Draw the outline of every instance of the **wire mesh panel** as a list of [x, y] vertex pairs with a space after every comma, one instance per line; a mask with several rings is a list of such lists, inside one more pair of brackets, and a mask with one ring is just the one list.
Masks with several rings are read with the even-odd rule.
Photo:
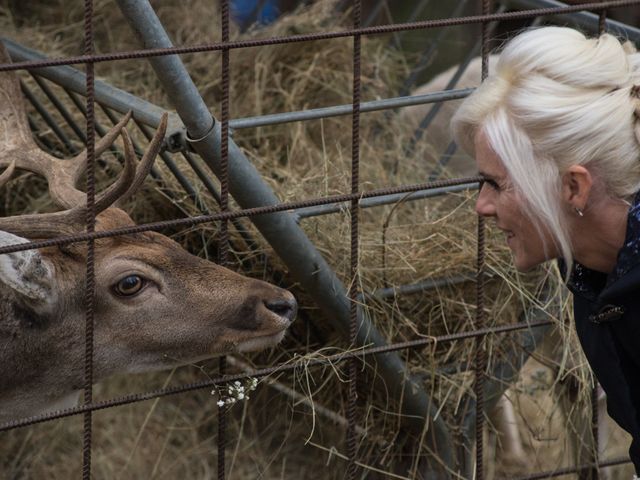
[[[426, 135], [441, 116], [445, 103], [466, 97], [474, 88], [456, 88], [478, 52], [483, 60], [476, 84], [487, 76], [493, 36], [510, 36], [508, 22], [533, 22], [569, 14], [598, 31], [622, 26], [607, 21], [606, 13], [618, 7], [640, 4], [638, 0], [598, 2], [569, 6], [546, 2], [456, 2], [449, 7], [451, 18], [416, 20], [429, 2], [417, 2], [403, 23], [381, 18], [389, 2], [329, 2], [333, 16], [347, 18], [343, 23], [322, 22], [307, 30], [283, 16], [283, 30], [266, 37], [257, 29], [244, 36], [232, 31], [229, 0], [220, 1], [220, 26], [208, 23], [213, 41], [199, 45], [190, 40], [174, 47], [149, 3], [124, 0], [117, 2], [145, 49], [95, 53], [96, 14], [92, 0], [85, 0], [83, 10], [83, 53], [49, 60], [7, 40], [13, 63], [2, 62], [0, 72], [20, 72], [21, 90], [30, 105], [27, 119], [41, 147], [59, 158], [73, 155], [86, 144], [86, 202], [68, 208], [72, 215], [81, 215], [83, 228], [33, 236], [26, 242], [4, 242], [0, 254], [55, 248], [72, 258], [75, 245], [83, 245], [84, 332], [82, 398], [80, 405], [12, 417], [0, 426], [2, 432], [82, 414], [82, 478], [112, 476], [101, 466], [97, 475], [94, 454], [99, 411], [154, 400], [134, 445], [161, 398], [202, 390], [215, 394], [215, 400], [189, 400], [189, 408], [202, 412], [193, 430], [207, 447], [194, 451], [207, 467], [216, 463], [217, 478], [267, 477], [268, 466], [252, 475], [237, 462], [245, 420], [267, 429], [281, 413], [282, 403], [259, 421], [249, 415], [254, 404], [246, 404], [239, 421], [232, 404], [248, 395], [258, 378], [285, 399], [287, 408], [309, 407], [312, 427], [304, 443], [329, 462], [340, 460], [338, 471], [327, 472], [327, 478], [495, 478], [495, 464], [486, 442], [496, 428], [491, 413], [548, 327], [559, 320], [556, 286], [548, 272], [533, 280], [507, 275], [481, 217], [476, 228], [455, 225], [460, 212], [472, 213], [472, 198], [480, 177], [448, 175], [448, 160], [457, 155], [455, 143], [445, 141], [428, 173], [408, 182], [401, 172], [415, 168], [409, 161], [425, 154]], [[197, 377], [182, 376], [179, 382], [162, 381], [149, 389], [136, 388], [101, 399], [94, 398], [94, 379], [102, 373], [104, 338], [98, 318], [105, 307], [100, 284], [104, 242], [122, 238], [129, 243], [149, 232], [164, 232], [224, 264], [294, 289], [299, 295], [306, 332], [290, 350], [262, 356], [262, 368], [237, 357], [239, 340], [228, 340], [214, 375], [197, 366]], [[327, 104], [310, 105], [296, 97], [295, 83], [284, 84], [281, 72], [269, 78], [277, 63], [255, 64], [254, 85], [234, 94], [242, 53], [291, 46], [301, 50], [338, 41], [336, 50], [346, 50], [351, 62], [340, 74], [348, 94], [337, 91]], [[369, 65], [380, 60], [365, 41], [382, 36], [390, 44], [401, 45], [403, 32], [437, 30], [435, 42], [417, 55], [414, 69], [407, 70], [398, 96], [380, 94], [386, 73]], [[97, 81], [94, 70], [127, 61], [149, 59], [159, 84], [178, 113], [163, 118], [164, 109]], [[105, 197], [119, 188], [126, 197], [130, 189], [123, 179], [111, 182], [108, 177], [131, 168], [132, 151], [145, 164], [146, 152], [160, 147], [153, 129], [165, 130], [159, 162], [148, 168], [153, 181], [144, 186], [148, 198], [126, 204], [143, 221], [110, 224], [104, 220]], [[471, 48], [443, 88], [413, 96], [407, 95], [452, 28], [478, 26], [479, 50]], [[548, 478], [575, 473], [580, 478], [597, 478], [601, 468], [629, 461], [599, 457], [598, 389], [592, 388], [588, 432], [579, 430], [582, 452], [570, 466], [555, 465], [552, 472], [528, 465], [522, 478]], [[257, 170], [267, 145], [285, 139], [279, 128], [288, 129], [292, 139], [278, 154], [278, 163], [289, 166], [308, 154], [312, 160], [298, 168], [322, 173], [303, 178], [312, 193], [289, 195], [278, 168]], [[273, 85], [264, 92], [301, 105], [298, 110], [265, 111], [235, 119], [240, 100], [261, 82]], [[197, 90], [176, 54], [206, 57], [203, 70], [219, 63], [219, 82]], [[430, 256], [450, 254], [461, 268], [453, 273], [407, 252], [421, 242], [431, 247]], [[406, 121], [395, 109], [420, 103], [431, 106], [406, 136], [393, 130]], [[268, 437], [262, 432], [252, 443], [279, 443], [273, 455], [282, 469], [274, 476], [285, 476], [289, 438]], [[516, 314], [494, 303], [493, 296], [510, 289], [530, 296]], [[104, 141], [130, 107], [135, 125], [121, 145]], [[297, 81], [325, 87], [312, 69], [320, 53], [305, 68], [290, 66]], [[318, 157], [299, 146], [303, 121], [312, 124], [308, 135], [322, 153]], [[395, 218], [402, 208], [413, 208], [408, 229], [425, 234], [423, 238], [408, 235]], [[284, 316], [291, 303], [259, 301], [259, 307]], [[462, 253], [441, 240], [454, 236], [459, 245], [476, 245], [478, 254]], [[171, 213], [159, 220], [142, 208], [146, 200]], [[331, 423], [333, 432], [314, 437], [317, 416]], [[372, 176], [371, 156], [383, 155], [384, 175]], [[376, 139], [398, 143], [397, 156], [381, 151]], [[309, 469], [300, 478], [325, 478], [308, 456]], [[192, 362], [167, 351], [165, 367]], [[155, 464], [147, 465], [150, 477], [157, 474], [168, 435]], [[214, 91], [220, 106], [203, 101], [206, 89]], [[331, 323], [329, 330], [313, 316], [318, 308]], [[318, 402], [314, 397], [326, 384], [333, 390]], [[124, 173], [130, 183], [142, 188], [140, 176]], [[11, 182], [4, 187], [30, 193], [22, 183]], [[456, 305], [456, 319], [441, 306], [447, 302]], [[336, 137], [347, 129], [349, 142], [343, 146]], [[433, 269], [416, 275], [414, 262]], [[125, 475], [131, 455], [114, 474]], [[237, 306], [234, 318], [246, 316], [245, 306]], [[601, 13], [584, 17], [577, 13], [591, 9]], [[84, 64], [85, 76], [69, 66]], [[435, 300], [415, 300], [433, 291]], [[261, 393], [265, 410], [273, 399]], [[433, 201], [446, 215], [434, 214]], [[244, 322], [235, 330], [253, 329]], [[190, 278], [188, 265], [180, 279]], [[218, 120], [207, 109], [221, 112]], [[455, 287], [464, 293], [453, 299]], [[379, 321], [391, 317], [396, 325]], [[176, 407], [173, 419], [183, 415]]]

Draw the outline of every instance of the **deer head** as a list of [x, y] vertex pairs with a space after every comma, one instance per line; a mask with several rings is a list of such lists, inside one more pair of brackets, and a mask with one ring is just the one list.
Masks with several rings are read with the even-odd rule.
[[[168, 368], [229, 352], [255, 350], [278, 344], [296, 313], [296, 301], [289, 292], [264, 282], [246, 277], [188, 253], [172, 240], [155, 231], [95, 240], [95, 268], [96, 276], [94, 376], [97, 381], [114, 374], [138, 372]], [[87, 245], [81, 243], [0, 255], [0, 422], [69, 405], [63, 402], [80, 389], [83, 381], [85, 264]], [[31, 136], [17, 78], [13, 73], [0, 73], [0, 167], [7, 167], [0, 177], [0, 186], [7, 181], [16, 169], [30, 170], [46, 177], [52, 199], [66, 210], [47, 214], [30, 214], [0, 219], [0, 246], [84, 231], [85, 195], [76, 186], [86, 167], [86, 151], [69, 160], [60, 160], [39, 149]], [[123, 171], [117, 180], [96, 198], [96, 231], [134, 225], [125, 212], [110, 205], [133, 194], [143, 181], [160, 147], [166, 128], [165, 116], [139, 165], [126, 131], [127, 115], [96, 146], [97, 156], [122, 135], [125, 157]], [[9, 62], [8, 56], [2, 48], [0, 63]]]

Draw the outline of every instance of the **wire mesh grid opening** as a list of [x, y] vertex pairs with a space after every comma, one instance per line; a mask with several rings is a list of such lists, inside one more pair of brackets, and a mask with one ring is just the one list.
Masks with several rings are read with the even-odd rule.
[[[0, 65], [0, 71], [21, 70], [21, 90], [30, 105], [28, 121], [41, 146], [60, 157], [72, 155], [87, 145], [87, 233], [0, 247], [0, 254], [85, 242], [87, 246], [87, 324], [84, 405], [28, 418], [15, 418], [0, 426], [2, 432], [83, 413], [83, 478], [92, 476], [93, 412], [196, 390], [223, 390], [233, 382], [262, 377], [294, 402], [307, 403], [311, 400], [272, 380], [288, 372], [325, 378], [332, 369], [339, 370], [345, 385], [339, 396], [343, 414], [310, 403], [343, 429], [345, 441], [337, 450], [347, 478], [385, 473], [383, 458], [370, 464], [367, 425], [371, 420], [362, 402], [377, 390], [357, 382], [382, 380], [407, 416], [400, 432], [416, 431], [427, 447], [403, 478], [418, 474], [458, 478], [483, 478], [491, 468], [484, 463], [485, 403], [494, 402], [505, 389], [503, 385], [517, 371], [552, 321], [541, 309], [525, 312], [517, 322], [497, 323], [485, 315], [485, 277], [492, 277], [486, 266], [483, 223], [479, 223], [477, 273], [468, 268], [458, 276], [432, 275], [426, 280], [397, 285], [384, 281], [381, 288], [369, 290], [361, 276], [362, 225], [376, 216], [375, 207], [393, 208], [416, 200], [474, 190], [478, 177], [441, 179], [439, 167], [455, 153], [455, 145], [447, 144], [430, 176], [410, 184], [385, 183], [362, 186], [360, 160], [366, 164], [361, 128], [369, 111], [383, 117], [391, 109], [410, 104], [432, 103], [431, 108], [406, 143], [408, 151], [418, 148], [444, 101], [465, 97], [471, 89], [455, 88], [460, 76], [454, 74], [444, 92], [362, 101], [362, 69], [370, 59], [362, 55], [362, 39], [370, 35], [473, 24], [482, 25], [481, 51], [473, 50], [461, 64], [460, 75], [477, 54], [482, 53], [485, 76], [489, 42], [498, 21], [517, 19], [531, 21], [551, 15], [572, 14], [588, 9], [609, 9], [640, 3], [636, 1], [599, 2], [568, 7], [549, 2], [480, 2], [478, 14], [448, 19], [370, 26], [370, 18], [382, 2], [368, 10], [363, 23], [360, 1], [348, 6], [349, 28], [261, 39], [229, 40], [229, 1], [221, 1], [221, 42], [206, 45], [173, 47], [157, 41], [153, 50], [95, 55], [93, 48], [93, 4], [85, 1], [85, 51], [81, 57], [46, 60], [10, 41], [5, 42], [15, 63]], [[277, 269], [265, 239], [310, 297], [333, 315], [332, 320], [345, 337], [343, 351], [319, 349], [304, 357], [272, 362], [269, 367], [255, 368], [233, 357], [228, 359], [234, 373], [228, 373], [225, 360], [220, 361], [219, 376], [100, 400], [93, 400], [93, 304], [95, 296], [93, 249], [97, 240], [148, 231], [184, 234], [184, 228], [205, 225], [207, 230], [192, 235], [191, 246], [215, 254], [221, 264], [237, 263], [242, 268]], [[158, 209], [172, 209], [173, 220], [143, 222], [139, 225], [95, 232], [96, 186], [108, 185], [121, 169], [123, 147], [113, 146], [107, 159], [95, 160], [94, 142], [122, 117], [126, 94], [96, 81], [92, 70], [104, 62], [125, 59], [163, 59], [168, 53], [220, 52], [221, 104], [208, 107], [221, 113], [219, 122], [209, 123], [197, 108], [198, 93], [191, 97], [164, 82], [163, 87], [182, 101], [175, 106], [183, 121], [173, 116], [159, 161], [150, 171], [155, 186], [148, 191]], [[232, 88], [233, 54], [243, 49], [335, 39], [352, 41], [351, 103], [233, 120], [234, 106], [229, 97]], [[342, 115], [350, 116], [349, 169], [341, 186], [346, 190], [324, 189], [327, 194], [281, 201], [264, 191], [251, 197], [255, 185], [239, 178], [238, 162], [246, 156], [227, 135], [231, 127], [239, 138], [243, 130], [307, 120], [323, 122]], [[376, 330], [369, 318], [390, 303], [397, 305], [413, 294], [456, 286], [467, 285], [477, 293], [477, 307], [455, 332], [420, 332], [417, 338], [401, 341]], [[417, 380], [394, 377], [388, 364], [402, 367], [411, 355], [454, 356], [455, 350], [437, 350], [441, 346], [472, 339], [476, 342], [464, 358], [452, 358], [437, 367], [441, 374], [467, 374], [466, 398], [458, 400], [457, 425], [442, 422], [440, 413], [447, 396], [432, 400]], [[340, 216], [347, 244], [336, 251], [351, 259], [340, 266], [344, 287], [332, 277], [317, 280], [318, 254], [311, 242], [303, 242], [298, 224], [317, 221], [316, 230], [332, 224], [322, 222], [328, 214]], [[138, 98], [134, 107], [135, 131], [129, 128], [137, 156], [143, 155], [164, 110]], [[581, 478], [597, 478], [598, 468], [628, 462], [624, 459], [597, 458], [597, 444], [579, 464], [521, 478], [549, 478], [577, 472]], [[225, 429], [229, 408], [221, 404], [217, 414], [217, 476], [224, 479], [228, 472], [229, 434]], [[138, 7], [142, 3], [121, 1], [119, 6], [138, 22], [151, 21]], [[595, 31], [605, 29], [605, 15], [577, 17]], [[86, 63], [83, 85], [68, 65]], [[492, 360], [496, 345], [510, 338], [512, 346]], [[378, 359], [378, 373], [364, 375], [362, 365]], [[370, 441], [384, 453], [392, 439], [376, 438]], [[391, 221], [383, 223], [382, 233], [392, 235]], [[425, 468], [418, 460], [436, 453]], [[591, 438], [598, 438], [595, 414]], [[129, 211], [141, 208], [140, 202], [130, 203]], [[202, 408], [212, 414], [215, 401]], [[295, 244], [310, 246], [293, 253]], [[392, 358], [394, 352], [417, 352]], [[218, 248], [208, 249], [211, 236]], [[252, 253], [243, 256], [237, 253], [243, 248]], [[325, 298], [311, 288], [325, 290]], [[236, 202], [230, 206], [230, 190]], [[246, 220], [254, 218], [257, 229]], [[634, 29], [625, 31], [633, 39]]]

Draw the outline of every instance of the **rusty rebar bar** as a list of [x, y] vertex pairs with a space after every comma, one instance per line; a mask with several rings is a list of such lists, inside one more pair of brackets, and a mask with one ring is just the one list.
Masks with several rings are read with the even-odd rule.
[[[484, 393], [485, 371], [487, 362], [484, 341], [484, 337], [478, 337], [476, 341], [475, 364], [475, 386], [476, 408], [475, 426], [476, 446], [476, 480], [484, 480], [483, 448], [484, 410]], [[484, 274], [485, 266], [485, 223], [483, 215], [479, 215], [477, 226], [477, 272], [476, 295], [476, 328], [481, 329], [486, 326], [485, 301], [485, 293], [484, 288], [485, 278]], [[481, 53], [482, 59], [481, 78], [482, 82], [487, 78], [488, 74], [489, 44], [490, 38], [490, 24], [485, 22], [482, 26], [481, 35]], [[487, 15], [491, 9], [491, 0], [481, 0], [482, 15]]]
[[[349, 294], [350, 304], [349, 340], [350, 348], [355, 348], [357, 343], [358, 314], [359, 252], [358, 244], [359, 240], [359, 198], [360, 132], [361, 71], [361, 36], [357, 34], [353, 36], [352, 127], [351, 158], [351, 192], [354, 197], [351, 201], [350, 208], [350, 276]], [[357, 448], [355, 426], [356, 428], [357, 377], [358, 359], [354, 357], [348, 361], [348, 400], [346, 416], [348, 421], [346, 440], [348, 462], [346, 479], [354, 480], [356, 473], [356, 460]], [[357, 30], [361, 23], [361, 0], [353, 0], [353, 28]]]
[[[86, 64], [86, 128], [87, 150], [86, 185], [86, 231], [88, 235], [95, 231], [96, 216], [95, 201], [96, 184], [95, 179], [95, 139], [94, 64], [90, 62]], [[93, 239], [88, 239], [87, 244], [86, 276], [85, 285], [85, 343], [83, 401], [85, 406], [93, 403], [93, 366], [94, 332], [95, 265], [95, 245]], [[91, 476], [92, 432], [92, 410], [84, 412], [83, 431], [83, 461], [82, 474], [84, 480], [89, 480]], [[84, 0], [84, 53], [90, 57], [93, 53], [93, 0]]]
[[[222, 51], [221, 72], [222, 94], [221, 109], [220, 176], [220, 208], [222, 212], [229, 212], [229, 144], [230, 80], [229, 49], [224, 47]], [[225, 480], [226, 425], [227, 421], [226, 410], [226, 404], [218, 405], [218, 434], [217, 443], [218, 447], [217, 470], [217, 480]], [[221, 220], [218, 237], [218, 263], [224, 266], [228, 264], [229, 237], [228, 220]], [[223, 44], [229, 42], [229, 0], [221, 0], [221, 34]], [[223, 377], [226, 373], [226, 359], [223, 355], [219, 360], [219, 375]]]

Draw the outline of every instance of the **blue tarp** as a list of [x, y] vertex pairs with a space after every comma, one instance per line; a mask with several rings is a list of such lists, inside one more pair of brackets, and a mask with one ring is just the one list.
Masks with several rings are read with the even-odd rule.
[[231, 15], [234, 21], [244, 28], [254, 23], [259, 23], [265, 25], [270, 23], [277, 19], [280, 13], [279, 6], [279, 0], [231, 0]]

